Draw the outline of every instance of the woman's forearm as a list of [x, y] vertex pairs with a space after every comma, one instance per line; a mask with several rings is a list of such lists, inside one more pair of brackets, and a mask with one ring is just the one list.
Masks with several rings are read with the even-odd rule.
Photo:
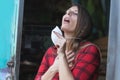
[[65, 54], [59, 54], [59, 79], [62, 80], [74, 80], [73, 76], [69, 67]]
[[41, 78], [41, 80], [52, 80], [52, 79], [55, 75], [57, 73], [52, 65], [47, 71]]

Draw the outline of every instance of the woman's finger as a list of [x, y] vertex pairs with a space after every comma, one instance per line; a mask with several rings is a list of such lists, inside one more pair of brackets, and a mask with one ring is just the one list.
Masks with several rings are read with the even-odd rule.
[[53, 31], [56, 35], [58, 38], [63, 38], [63, 36], [57, 32]]
[[69, 59], [75, 56], [75, 53], [71, 51], [67, 52], [66, 55], [67, 59]]
[[70, 57], [72, 58], [68, 59], [68, 64], [74, 61], [75, 57]]

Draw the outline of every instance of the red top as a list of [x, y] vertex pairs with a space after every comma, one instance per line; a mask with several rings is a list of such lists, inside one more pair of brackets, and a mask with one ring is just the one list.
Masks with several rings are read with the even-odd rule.
[[[83, 42], [85, 43], [81, 43], [81, 45], [92, 44], [90, 45], [89, 45], [79, 50], [76, 56], [75, 61], [75, 65], [73, 69], [71, 71], [74, 77], [74, 80], [97, 80], [98, 74], [100, 63], [100, 53], [98, 48], [94, 45], [89, 42]], [[56, 52], [56, 48], [54, 47], [50, 47], [46, 52], [44, 56], [38, 71], [37, 76], [36, 74], [35, 80], [42, 80], [40, 79], [41, 77], [53, 63], [55, 59], [56, 55], [57, 56]], [[52, 80], [59, 80], [59, 77], [57, 73]]]

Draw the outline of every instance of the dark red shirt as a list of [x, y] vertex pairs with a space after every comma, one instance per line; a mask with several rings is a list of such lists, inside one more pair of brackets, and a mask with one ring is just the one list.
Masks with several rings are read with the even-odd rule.
[[[74, 80], [97, 80], [98, 75], [99, 71], [100, 61], [100, 54], [99, 50], [96, 46], [89, 42], [86, 42], [81, 44], [83, 45], [92, 44], [90, 45], [89, 45], [80, 49], [77, 54], [75, 60], [75, 65], [73, 69], [71, 71], [74, 77]], [[40, 66], [37, 74], [35, 78], [35, 80], [40, 80], [41, 77], [53, 63], [55, 59], [56, 55], [57, 56], [56, 52], [57, 52], [55, 47], [50, 47], [46, 52], [44, 56]], [[59, 80], [59, 77], [57, 73], [52, 80]]]

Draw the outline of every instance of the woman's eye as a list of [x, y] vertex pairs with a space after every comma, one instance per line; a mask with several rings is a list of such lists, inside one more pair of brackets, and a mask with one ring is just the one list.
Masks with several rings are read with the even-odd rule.
[[72, 15], [70, 16], [74, 15], [78, 15], [79, 14], [73, 11], [66, 11], [65, 14]]
[[70, 15], [78, 15], [78, 13], [72, 11], [71, 10]]
[[72, 12], [72, 15], [78, 15], [78, 13]]

